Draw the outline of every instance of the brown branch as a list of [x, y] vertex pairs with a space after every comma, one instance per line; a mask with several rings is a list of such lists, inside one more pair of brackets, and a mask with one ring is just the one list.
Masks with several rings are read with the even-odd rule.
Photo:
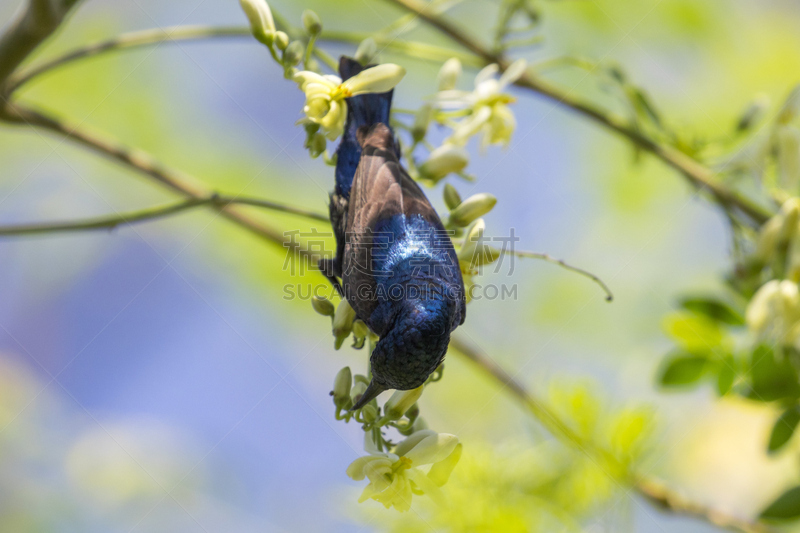
[[[609, 129], [623, 136], [640, 148], [654, 155], [679, 172], [695, 187], [709, 192], [720, 205], [727, 209], [733, 208], [739, 211], [759, 225], [766, 221], [772, 214], [769, 210], [734, 192], [718, 181], [713, 171], [685, 154], [669, 146], [662, 145], [630, 127], [627, 123], [610, 115], [590, 104], [573, 97], [527, 71], [515, 84], [561, 104], [588, 117]], [[387, 0], [400, 7], [413, 13], [463, 47], [482, 58], [486, 64], [497, 63], [504, 72], [510, 64], [509, 59], [487, 48], [445, 17], [429, 12], [427, 4], [420, 0]]]
[[[497, 382], [521, 402], [537, 419], [549, 431], [556, 437], [584, 453], [598, 457], [613, 464], [618, 461], [608, 451], [600, 449], [583, 439], [565, 424], [538, 398], [484, 352], [455, 336], [451, 338], [450, 346], [455, 351], [478, 366], [482, 372]], [[771, 533], [775, 530], [762, 523], [741, 518], [727, 514], [689, 500], [660, 482], [652, 479], [639, 477], [634, 473], [632, 477], [634, 490], [657, 507], [668, 512], [696, 517], [723, 528], [746, 533]]]
[[166, 205], [142, 209], [136, 211], [72, 221], [20, 224], [5, 226], [0, 226], [0, 236], [16, 236], [98, 230], [110, 230], [122, 225], [127, 225], [158, 220], [201, 206], [212, 206], [219, 209], [231, 204], [248, 205], [292, 214], [328, 223], [328, 217], [320, 214], [262, 199], [225, 196], [215, 194], [206, 198], [190, 198]]
[[[213, 196], [213, 192], [204, 186], [199, 180], [187, 174], [167, 167], [156, 161], [148, 154], [142, 151], [126, 147], [72, 126], [39, 111], [13, 104], [7, 108], [3, 118], [7, 123], [30, 126], [43, 129], [56, 134], [148, 176], [164, 186], [189, 198], [204, 199]], [[289, 252], [296, 253], [304, 260], [314, 259], [313, 253], [301, 247], [299, 242], [258, 220], [241, 208], [234, 205], [219, 206], [220, 215], [234, 222], [267, 242], [288, 248]]]
[[4, 86], [7, 79], [36, 48], [55, 32], [71, 8], [76, 4], [76, 0], [30, 0], [0, 38], [0, 93], [5, 101], [6, 92]]

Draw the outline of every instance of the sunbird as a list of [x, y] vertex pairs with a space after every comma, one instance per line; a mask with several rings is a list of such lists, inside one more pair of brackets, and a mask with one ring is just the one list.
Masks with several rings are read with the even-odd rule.
[[[448, 233], [426, 195], [400, 164], [400, 150], [390, 125], [390, 113], [393, 90], [385, 93], [366, 94], [348, 98], [345, 129], [336, 153], [335, 189], [330, 198], [330, 217], [337, 244], [335, 257], [320, 259], [320, 269], [370, 329], [380, 337], [370, 357], [372, 378], [368, 388], [352, 408], [359, 409], [387, 389], [408, 390], [420, 387], [444, 359], [452, 331], [465, 321], [466, 305], [464, 284], [457, 256]], [[368, 68], [353, 59], [341, 57], [339, 68], [340, 77], [345, 80]]]

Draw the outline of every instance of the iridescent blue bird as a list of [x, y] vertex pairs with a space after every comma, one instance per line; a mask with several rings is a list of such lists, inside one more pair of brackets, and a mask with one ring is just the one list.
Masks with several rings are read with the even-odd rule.
[[[420, 386], [444, 359], [452, 331], [464, 321], [466, 314], [464, 285], [457, 257], [449, 236], [427, 197], [399, 163], [399, 148], [389, 125], [392, 91], [386, 93], [361, 95], [347, 99], [347, 117], [343, 137], [337, 150], [336, 185], [330, 201], [330, 217], [337, 243], [336, 257], [319, 261], [321, 269], [336, 288], [348, 301], [357, 314], [380, 338], [371, 355], [372, 382], [353, 409], [361, 408], [383, 391], [390, 389], [408, 390]], [[339, 70], [343, 81], [365, 68], [352, 59], [341, 57]]]

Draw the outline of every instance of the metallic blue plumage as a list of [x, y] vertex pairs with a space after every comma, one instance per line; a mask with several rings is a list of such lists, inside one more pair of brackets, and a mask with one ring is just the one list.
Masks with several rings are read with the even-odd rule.
[[[463, 322], [466, 315], [464, 285], [457, 257], [448, 234], [426, 196], [400, 165], [398, 146], [388, 125], [391, 96], [390, 92], [349, 98], [347, 122], [343, 139], [337, 151], [336, 188], [331, 197], [330, 214], [337, 241], [337, 257], [320, 261], [322, 270], [354, 309], [358, 318], [364, 321], [380, 338], [371, 355], [372, 383], [354, 408], [359, 408], [383, 391], [389, 389], [407, 390], [420, 386], [444, 359], [452, 330]], [[361, 71], [361, 65], [347, 58], [342, 58], [339, 71], [344, 79]]]

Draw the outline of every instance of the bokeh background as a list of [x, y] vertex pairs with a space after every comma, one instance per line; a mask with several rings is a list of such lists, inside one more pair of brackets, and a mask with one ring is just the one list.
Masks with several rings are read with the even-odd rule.
[[[356, 426], [335, 422], [329, 393], [334, 373], [343, 366], [366, 367], [366, 352], [334, 348], [328, 320], [314, 313], [307, 299], [284, 300], [285, 284], [320, 284], [319, 275], [292, 276], [284, 270], [285, 250], [265, 244], [209, 211], [196, 210], [167, 220], [104, 232], [0, 240], [0, 529], [6, 531], [367, 531], [383, 529], [390, 517], [378, 503], [355, 504], [362, 485], [346, 478], [344, 468], [361, 453], [362, 433]], [[637, 158], [628, 144], [556, 105], [526, 93], [516, 93], [518, 129], [509, 149], [471, 150], [476, 184], [453, 180], [462, 195], [486, 191], [499, 198], [487, 220], [489, 232], [500, 236], [515, 227], [520, 248], [545, 252], [594, 271], [610, 285], [617, 299], [608, 305], [595, 285], [546, 263], [523, 259], [481, 281], [517, 285], [518, 299], [473, 302], [460, 333], [540, 392], [559, 380], [591, 380], [610, 404], [650, 403], [658, 419], [657, 449], [648, 469], [697, 500], [736, 513], [756, 513], [797, 475], [791, 452], [768, 460], [763, 451], [774, 413], [766, 407], [715, 398], [708, 389], [682, 395], [658, 390], [652, 378], [668, 345], [660, 323], [682, 293], [712, 293], [727, 265], [730, 239], [723, 218], [658, 161]], [[303, 97], [251, 38], [230, 38], [198, 43], [173, 43], [91, 59], [44, 77], [24, 89], [24, 98], [92, 130], [152, 152], [158, 159], [195, 175], [220, 192], [259, 196], [324, 212], [333, 169], [306, 156], [299, 119]], [[545, 1], [544, 44], [521, 54], [532, 61], [567, 54], [620, 63], [678, 129], [709, 139], [729, 136], [742, 109], [760, 92], [779, 102], [800, 79], [800, 6], [791, 0]], [[0, 224], [67, 219], [129, 210], [170, 201], [174, 196], [133, 173], [42, 132], [2, 126], [0, 134]], [[543, 435], [514, 401], [463, 360], [450, 356], [444, 380], [427, 391], [421, 405], [432, 428], [459, 435], [467, 448], [536, 442]], [[245, 25], [238, 2], [215, 0], [95, 0], [83, 3], [56, 38], [36, 54], [39, 59], [125, 31], [180, 24]], [[275, 8], [297, 23], [304, 7], [315, 8], [328, 28], [368, 31], [383, 27], [401, 13], [381, 1], [273, 1]], [[636, 532], [707, 532], [714, 528], [689, 519], [671, 517], [622, 494], [613, 503]], [[414, 108], [435, 89], [436, 66], [383, 53], [382, 59], [403, 63], [410, 72], [395, 92], [397, 106]], [[451, 13], [480, 36], [489, 33], [490, 2], [466, 1]], [[606, 103], [595, 76], [562, 68], [552, 77], [576, 93]], [[273, 225], [287, 230], [313, 227], [302, 219], [266, 214]], [[11, 20], [19, 1], [0, 2], [0, 24]], [[447, 44], [421, 26], [410, 35]], [[327, 45], [332, 54], [353, 53], [354, 47]], [[590, 531], [613, 530], [602, 515]], [[439, 187], [428, 191], [436, 206], [443, 207]], [[473, 71], [461, 81], [469, 89]]]

